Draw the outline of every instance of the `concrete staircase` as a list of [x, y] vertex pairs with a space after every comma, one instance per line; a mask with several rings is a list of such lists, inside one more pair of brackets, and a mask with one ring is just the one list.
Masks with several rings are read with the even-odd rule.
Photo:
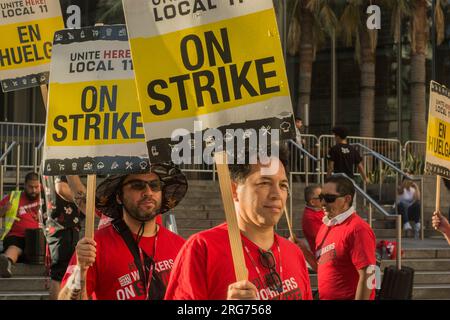
[[20, 264], [20, 263], [13, 266], [12, 270], [13, 274], [13, 278], [0, 278], [0, 300], [44, 300], [48, 299], [48, 291], [46, 287], [48, 279], [45, 275], [45, 268], [41, 265], [36, 265]]

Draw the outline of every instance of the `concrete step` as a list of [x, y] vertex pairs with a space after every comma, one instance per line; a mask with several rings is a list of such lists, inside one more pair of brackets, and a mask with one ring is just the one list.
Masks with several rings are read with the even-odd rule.
[[446, 258], [450, 258], [450, 249], [408, 249], [404, 250], [403, 258], [408, 259], [427, 259]]
[[450, 285], [450, 271], [418, 271], [414, 273], [414, 284], [416, 285], [431, 284], [446, 284]]
[[[373, 229], [374, 232], [377, 238], [378, 239], [395, 238], [396, 236], [396, 230], [394, 229]], [[425, 238], [439, 237], [443, 237], [442, 236], [438, 231], [431, 229], [424, 229], [424, 234]], [[402, 237], [404, 237], [406, 233], [402, 232]], [[413, 236], [414, 232], [413, 231], [409, 233]]]
[[413, 298], [414, 300], [425, 299], [449, 299], [450, 297], [450, 284], [423, 284], [421, 285], [415, 285], [413, 291]]
[[0, 291], [20, 292], [27, 291], [43, 291], [47, 290], [46, 285], [48, 284], [49, 278], [43, 277], [35, 277], [31, 276], [27, 277], [18, 277], [14, 276], [11, 278], [0, 278]]
[[44, 291], [22, 292], [16, 292], [0, 291], [0, 300], [48, 300], [49, 295], [48, 291]]
[[[446, 271], [450, 270], [450, 259], [402, 259], [402, 266], [407, 266], [413, 268], [416, 272], [423, 271]], [[381, 266], [381, 270], [384, 270], [385, 267], [389, 265], [395, 265], [395, 260], [383, 260]]]
[[18, 263], [14, 265], [13, 264], [12, 269], [13, 277], [17, 277], [42, 276], [46, 276], [46, 270], [44, 265], [34, 265], [19, 263]]

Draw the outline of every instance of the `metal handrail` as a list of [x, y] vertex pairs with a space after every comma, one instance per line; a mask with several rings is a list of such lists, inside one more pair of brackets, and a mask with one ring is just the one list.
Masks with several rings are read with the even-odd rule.
[[[291, 140], [288, 140], [288, 143], [290, 143], [301, 152], [309, 158], [317, 163], [317, 165], [316, 172], [317, 170], [319, 174], [319, 176], [321, 171], [320, 167], [321, 161], [316, 157], [310, 153], [300, 145], [293, 140], [289, 139]], [[292, 222], [293, 220], [293, 209], [292, 211], [293, 205], [293, 198], [291, 194], [289, 197], [290, 204], [289, 202], [289, 217]], [[292, 189], [293, 181], [293, 174], [291, 171], [289, 174], [289, 184]], [[306, 168], [305, 173], [306, 177], [305, 182], [306, 180], [306, 185], [308, 185], [308, 178], [307, 180], [308, 175], [308, 171]]]
[[0, 163], [3, 162], [10, 152], [11, 153], [12, 150], [17, 143], [14, 141], [13, 141], [10, 146], [9, 146], [5, 152], [0, 158]]
[[[350, 180], [358, 193], [362, 196], [372, 205], [388, 218], [396, 219], [396, 230], [397, 246], [396, 265], [398, 270], [402, 269], [401, 268], [401, 253], [402, 249], [401, 238], [401, 219], [402, 219], [401, 215], [393, 215], [389, 213], [382, 207], [371, 197], [360, 187], [358, 186], [354, 180], [349, 177], [344, 173], [337, 173], [332, 176], [338, 176], [346, 178]], [[370, 209], [371, 212], [371, 206]]]
[[398, 173], [403, 175], [407, 175], [397, 167], [393, 161], [387, 158], [383, 155], [379, 153], [360, 143], [354, 143], [350, 145], [357, 146], [358, 146], [364, 149], [377, 159], [381, 160], [393, 169]]
[[39, 163], [38, 157], [38, 153], [40, 149], [42, 149], [44, 143], [45, 137], [43, 137], [37, 147], [34, 148], [34, 172], [38, 173], [38, 168], [41, 166], [38, 166], [38, 161]]
[[301, 151], [307, 156], [314, 161], [318, 162], [319, 160], [319, 159], [310, 153], [300, 145], [293, 140], [291, 139], [287, 141], [292, 144]]
[[[384, 163], [394, 170], [397, 173], [396, 178], [396, 188], [399, 185], [398, 180], [398, 175], [400, 175], [404, 178], [414, 181], [420, 181], [420, 194], [421, 216], [421, 222], [420, 226], [421, 230], [421, 240], [424, 240], [424, 210], [423, 205], [424, 207], [423, 198], [423, 178], [412, 175], [407, 174], [401, 170], [390, 161], [388, 161], [384, 156], [373, 150], [359, 143], [355, 143], [351, 145], [355, 145], [364, 149], [368, 152], [373, 156], [383, 163]], [[380, 167], [380, 186], [382, 181], [381, 176], [381, 164]], [[381, 193], [380, 196], [381, 198]]]

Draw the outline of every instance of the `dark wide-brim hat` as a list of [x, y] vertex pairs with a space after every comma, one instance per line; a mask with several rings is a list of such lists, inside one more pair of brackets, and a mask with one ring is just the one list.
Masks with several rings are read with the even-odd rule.
[[[162, 196], [161, 207], [158, 214], [162, 214], [176, 207], [186, 194], [188, 187], [187, 179], [178, 167], [171, 163], [157, 163], [150, 166], [150, 172], [154, 173], [158, 176], [162, 183]], [[119, 218], [122, 214], [122, 206], [117, 202], [116, 197], [120, 190], [123, 182], [128, 175], [124, 174], [119, 175], [110, 175], [96, 188], [96, 208], [103, 214], [112, 218]]]

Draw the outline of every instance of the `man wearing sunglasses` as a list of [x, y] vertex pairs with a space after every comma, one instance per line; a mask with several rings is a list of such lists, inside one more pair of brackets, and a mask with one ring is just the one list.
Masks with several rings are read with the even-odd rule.
[[316, 237], [315, 256], [317, 262], [318, 284], [319, 298], [325, 300], [363, 300], [374, 299], [375, 291], [375, 285], [371, 280], [375, 270], [376, 258], [375, 254], [376, 246], [375, 236], [369, 225], [358, 216], [352, 204], [354, 199], [355, 189], [353, 184], [347, 177], [333, 176], [328, 178], [322, 189], [321, 197], [326, 210], [326, 215], [323, 219], [323, 223]]
[[312, 299], [309, 278], [303, 254], [299, 248], [274, 232], [274, 227], [282, 216], [288, 195], [289, 187], [285, 167], [286, 151], [281, 148], [279, 158], [272, 157], [270, 165], [278, 165], [277, 173], [269, 175], [261, 169], [268, 166], [262, 164], [230, 165], [233, 198], [239, 226], [248, 276], [248, 281], [236, 282], [226, 223], [192, 236], [183, 247], [175, 263], [167, 290], [166, 299], [187, 300], [259, 299], [263, 300], [274, 299]]
[[[112, 223], [95, 232], [94, 240], [85, 238], [78, 242], [75, 253], [63, 279], [60, 299], [86, 299], [93, 298], [101, 300], [158, 300], [164, 297], [166, 286], [174, 260], [184, 242], [182, 238], [157, 223], [155, 218], [173, 208], [181, 201], [187, 190], [187, 181], [179, 169], [170, 164], [153, 164], [149, 173], [109, 176], [96, 189], [96, 206], [99, 211], [112, 219]], [[78, 274], [81, 281], [76, 280]]]

